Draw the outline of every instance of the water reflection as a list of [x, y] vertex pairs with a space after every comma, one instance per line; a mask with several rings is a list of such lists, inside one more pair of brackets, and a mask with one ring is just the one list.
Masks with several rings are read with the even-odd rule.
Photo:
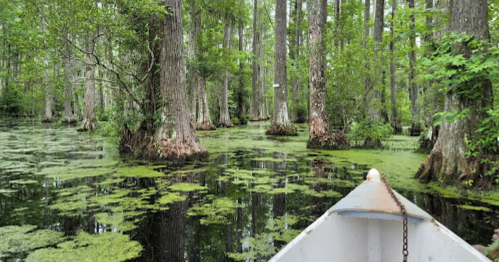
[[[0, 261], [14, 261], [18, 258], [39, 261], [70, 260], [71, 256], [86, 256], [98, 261], [266, 261], [281, 248], [343, 196], [364, 180], [368, 168], [363, 157], [358, 159], [359, 164], [349, 158], [343, 158], [340, 154], [354, 154], [356, 150], [334, 155], [327, 152], [305, 150], [307, 126], [299, 126], [300, 136], [276, 140], [266, 139], [263, 135], [266, 125], [259, 123], [246, 127], [202, 133], [199, 137], [212, 153], [210, 162], [178, 166], [170, 164], [156, 165], [121, 159], [112, 145], [103, 137], [78, 133], [73, 129], [27, 122], [1, 121], [0, 126], [0, 237]], [[401, 193], [431, 214], [449, 228], [471, 243], [489, 244], [492, 227], [497, 229], [499, 208], [464, 199], [443, 198], [435, 194], [396, 188]], [[382, 157], [386, 169], [393, 165], [394, 172], [408, 172], [399, 168], [401, 157], [387, 154]], [[13, 249], [11, 242], [17, 239], [29, 239], [36, 244]], [[470, 206], [483, 206], [482, 210], [464, 209]], [[69, 257], [56, 257], [67, 252]], [[369, 156], [379, 162], [374, 154]]]

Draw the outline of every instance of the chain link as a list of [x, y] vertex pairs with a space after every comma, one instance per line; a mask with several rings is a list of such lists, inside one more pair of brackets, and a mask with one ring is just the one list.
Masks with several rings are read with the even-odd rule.
[[388, 191], [392, 198], [400, 209], [400, 211], [403, 217], [403, 262], [407, 262], [408, 260], [407, 259], [409, 254], [408, 247], [408, 218], [407, 213], [405, 207], [400, 201], [397, 197], [392, 189], [386, 180], [386, 175], [383, 173], [381, 177]]

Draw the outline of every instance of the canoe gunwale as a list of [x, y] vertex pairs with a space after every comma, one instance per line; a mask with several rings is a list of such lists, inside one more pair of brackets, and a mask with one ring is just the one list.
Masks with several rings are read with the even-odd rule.
[[[336, 213], [340, 216], [345, 217], [365, 218], [368, 219], [375, 219], [391, 221], [403, 221], [403, 217], [401, 214], [397, 214], [384, 212], [371, 211], [367, 211], [361, 210], [363, 211], [355, 210], [344, 210], [342, 211], [333, 211]], [[426, 221], [428, 221], [424, 218], [413, 216], [408, 215], [408, 222], [413, 223], [420, 223]]]

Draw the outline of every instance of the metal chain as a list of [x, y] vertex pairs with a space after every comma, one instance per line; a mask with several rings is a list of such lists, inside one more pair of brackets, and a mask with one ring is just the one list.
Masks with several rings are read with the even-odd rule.
[[409, 254], [408, 247], [408, 218], [407, 213], [405, 207], [400, 201], [397, 197], [392, 189], [386, 180], [386, 175], [383, 173], [381, 176], [383, 182], [392, 198], [400, 209], [400, 211], [403, 217], [403, 262], [408, 262], [407, 258]]

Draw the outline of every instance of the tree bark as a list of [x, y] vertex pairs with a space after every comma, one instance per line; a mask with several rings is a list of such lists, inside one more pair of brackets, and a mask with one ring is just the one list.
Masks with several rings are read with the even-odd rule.
[[5, 81], [4, 100], [4, 105], [6, 109], [8, 108], [9, 88], [10, 71], [11, 51], [11, 46], [12, 45], [8, 44], [7, 52], [6, 65], [6, 74]]
[[[380, 48], [379, 46], [382, 42], [382, 36], [384, 28], [384, 0], [375, 0], [375, 9], [374, 28], [373, 32], [374, 44], [374, 51], [377, 57]], [[377, 101], [381, 102], [381, 91], [377, 88], [373, 88], [372, 97], [369, 103], [369, 115], [372, 121], [379, 123], [381, 122], [381, 110], [375, 106], [376, 102]], [[382, 63], [381, 60], [380, 58], [380, 63]]]
[[[259, 63], [257, 72], [258, 72], [258, 111], [258, 120], [267, 120], [268, 118], [265, 113], [264, 105], [265, 101], [264, 96], [264, 86], [265, 82], [264, 75], [265, 71], [264, 64], [264, 53], [263, 42], [265, 34], [264, 33], [264, 29], [265, 25], [263, 21], [262, 17], [264, 17], [263, 10], [260, 10], [259, 13], [260, 19], [259, 23], [258, 50], [258, 59]], [[262, 0], [262, 9], [264, 3]]]
[[189, 67], [188, 78], [188, 105], [189, 111], [190, 121], [194, 122], [196, 119], [196, 93], [198, 85], [194, 64], [196, 59], [196, 50], [198, 30], [198, 24], [200, 28], [200, 21], [198, 22], [198, 19], [200, 20], [200, 11], [196, 10], [195, 1], [191, 1], [191, 26], [189, 34], [188, 58], [191, 63]]
[[160, 67], [160, 92], [162, 97], [165, 102], [162, 107], [162, 116], [163, 124], [157, 129], [154, 140], [158, 143], [152, 143], [147, 153], [147, 157], [158, 157], [162, 159], [181, 158], [193, 158], [206, 157], [208, 153], [204, 146], [202, 146], [196, 136], [194, 126], [190, 124], [186, 101], [186, 81], [182, 13], [182, 0], [165, 0], [165, 4], [168, 6], [171, 13], [166, 16], [163, 22], [163, 28], [164, 42], [161, 47]]
[[[53, 103], [53, 99], [51, 91], [49, 87], [48, 70], [48, 62], [47, 58], [43, 58], [43, 61], [45, 68], [46, 66], [46, 70], [44, 78], [45, 90], [45, 114], [43, 119], [42, 122], [46, 123], [51, 122], [53, 121], [52, 117], [53, 117], [52, 109]], [[46, 25], [45, 16], [42, 8], [41, 14], [42, 18], [41, 24], [43, 33], [44, 32], [46, 32]], [[8, 65], [7, 70], [9, 70], [9, 66]]]
[[[369, 45], [370, 30], [371, 10], [370, 12], [371, 5], [370, 7], [371, 0], [363, 0], [365, 1], [364, 10], [364, 38], [363, 45], [367, 52]], [[367, 73], [366, 74], [364, 78], [364, 88], [365, 92], [371, 92], [371, 85], [370, 87], [371, 80], [369, 75], [370, 69], [370, 68], [367, 55], [364, 55], [365, 61], [365, 68]], [[370, 111], [371, 105], [372, 103], [368, 102], [366, 106], [365, 110]]]
[[[301, 28], [300, 28], [302, 20], [302, 12], [303, 0], [296, 0], [296, 11], [297, 13], [295, 35], [295, 54], [294, 60], [295, 58], [294, 64], [297, 72], [299, 72], [299, 59], [300, 55], [301, 35]], [[292, 118], [293, 122], [298, 123], [304, 123], [306, 116], [299, 116], [298, 110], [299, 104], [300, 80], [298, 73], [297, 73], [292, 84], [293, 96], [293, 113]]]
[[397, 100], [396, 79], [395, 56], [395, 47], [394, 30], [395, 32], [394, 19], [396, 18], [397, 0], [392, 0], [392, 20], [390, 24], [391, 37], [390, 46], [391, 59], [390, 66], [390, 70], [391, 80], [390, 78], [391, 102], [392, 106], [391, 111], [391, 124], [396, 134], [401, 134], [402, 130], [402, 126], [401, 125], [400, 120], [397, 109]]
[[[214, 130], [216, 129], [211, 120], [208, 103], [206, 89], [206, 80], [203, 74], [201, 74], [197, 69], [193, 69], [190, 73], [192, 79], [191, 86], [191, 93], [193, 88], [198, 91], [198, 103], [197, 107], [198, 113], [196, 124], [196, 130]], [[194, 25], [194, 38], [195, 44], [193, 48], [195, 53], [194, 59], [198, 59], [202, 51], [202, 42], [198, 40], [202, 33], [201, 10], [193, 17]], [[195, 95], [189, 94], [192, 95], [191, 99], [195, 99]], [[195, 110], [196, 106], [190, 108]]]
[[[229, 113], [228, 102], [228, 97], [229, 81], [230, 73], [227, 67], [224, 74], [223, 84], [221, 92], [220, 116], [219, 121], [219, 125], [223, 127], [230, 127], [232, 126]], [[230, 53], [232, 38], [232, 33], [231, 22], [227, 16], [225, 20], [224, 33], [224, 48], [226, 53]]]
[[[409, 26], [410, 30], [409, 43], [410, 48], [409, 59], [409, 65], [410, 69], [409, 78], [410, 94], [412, 119], [411, 136], [419, 136], [421, 132], [420, 120], [421, 114], [421, 107], [418, 102], [420, 95], [419, 87], [415, 80], [416, 70], [415, 65], [416, 61], [415, 44], [415, 32], [414, 32], [416, 24], [414, 13], [409, 16], [410, 23]], [[408, 5], [412, 12], [416, 11], [415, 10], [415, 0], [407, 0]]]
[[87, 40], [87, 47], [86, 62], [85, 85], [86, 90], [85, 95], [85, 109], [81, 126], [80, 131], [87, 131], [97, 129], [98, 125], [97, 119], [94, 111], [95, 105], [95, 67], [93, 58], [94, 57], [90, 54], [94, 52], [95, 44], [93, 40], [93, 36], [94, 35], [90, 34]]
[[273, 135], [297, 135], [296, 129], [292, 124], [289, 117], [288, 111], [287, 76], [287, 27], [287, 0], [276, 0], [275, 21], [275, 66], [274, 70], [275, 76], [274, 80], [275, 84], [274, 89], [274, 108], [272, 124], [267, 133]]
[[379, 45], [382, 41], [382, 36], [384, 29], [384, 0], [376, 0], [375, 13], [374, 29], [374, 33], [373, 37], [374, 37], [375, 52], [378, 53], [379, 49]]
[[82, 118], [82, 114], [79, 105], [79, 98], [78, 93], [77, 95], [78, 90], [76, 86], [75, 85], [71, 91], [72, 91], [73, 102], [73, 106], [74, 116], [76, 116], [81, 120]]
[[326, 34], [324, 21], [322, 17], [327, 15], [327, 9], [325, 10], [322, 5], [323, 0], [309, 0], [308, 7], [308, 16], [309, 30], [308, 34], [309, 40], [309, 75], [310, 97], [310, 106], [311, 110], [309, 136], [309, 140], [318, 139], [322, 139], [330, 134], [326, 105], [327, 101], [326, 76], [325, 75], [326, 68], [325, 59], [325, 52], [324, 35]]
[[198, 117], [196, 125], [197, 130], [214, 130], [216, 129], [214, 125], [212, 124], [210, 116], [207, 97], [206, 88], [206, 81], [204, 77], [198, 75], [196, 81], [198, 85], [197, 90], [198, 88]]
[[103, 82], [105, 82], [106, 81], [105, 76], [106, 78], [106, 73], [105, 75], [102, 67], [99, 67], [99, 78], [102, 79], [100, 84], [99, 87], [99, 107], [102, 111], [103, 113], [105, 110], [105, 97], [104, 86]]
[[[479, 161], [483, 159], [467, 159], [466, 154], [466, 141], [475, 142], [479, 136], [477, 130], [479, 123], [487, 117], [486, 110], [492, 107], [493, 101], [492, 83], [488, 78], [477, 77], [466, 82], [451, 86], [445, 97], [445, 111], [450, 112], [456, 110], [461, 113], [465, 108], [470, 110], [466, 117], [452, 122], [446, 121], [442, 123], [437, 141], [429, 157], [416, 173], [416, 177], [425, 180], [436, 180], [441, 179], [445, 182], [452, 182], [464, 177], [476, 179], [484, 176], [487, 169], [485, 165]], [[473, 35], [475, 39], [488, 41], [490, 38], [488, 24], [488, 6], [486, 0], [464, 0], [458, 1], [450, 0], [450, 31], [457, 34]], [[453, 55], [463, 54], [465, 58], [469, 58], [473, 51], [468, 45], [462, 43], [452, 46]], [[479, 92], [474, 96], [468, 96], [461, 93], [466, 90], [472, 92]], [[482, 84], [477, 89], [476, 84]]]
[[65, 101], [64, 105], [65, 109], [65, 119], [64, 117], [63, 123], [71, 124], [76, 123], [76, 120], [75, 120], [73, 115], [71, 102], [72, 100], [72, 90], [73, 88], [71, 83], [72, 63], [70, 58], [71, 56], [70, 52], [68, 47], [67, 56], [68, 57], [63, 58], [64, 74], [64, 87]]
[[334, 44], [337, 49], [339, 47], [340, 31], [340, 16], [341, 4], [341, 0], [335, 0], [334, 5], [334, 22], [335, 26], [334, 31]]
[[310, 104], [310, 116], [309, 139], [307, 143], [307, 148], [336, 149], [344, 148], [346, 145], [346, 141], [343, 137], [343, 134], [331, 134], [327, 112], [327, 94], [326, 77], [325, 42], [327, 14], [327, 0], [309, 0], [308, 5], [308, 28], [309, 68]]
[[[247, 123], [246, 112], [245, 97], [244, 76], [244, 64], [243, 59], [239, 59], [239, 74], [238, 78], [239, 82], [239, 85], [237, 93], [237, 104], [238, 112], [239, 124], [243, 124], [243, 125]], [[240, 22], [238, 27], [239, 47], [239, 52], [244, 52], [244, 31], [243, 24], [244, 23]], [[241, 4], [244, 4], [244, 0], [241, 0]]]
[[252, 88], [253, 92], [252, 107], [252, 121], [259, 121], [258, 104], [259, 106], [258, 97], [258, 74], [257, 61], [258, 57], [257, 54], [258, 32], [257, 24], [258, 18], [258, 0], [254, 0], [253, 25], [253, 41], [252, 45], [253, 51], [252, 67], [253, 71], [252, 76]]

